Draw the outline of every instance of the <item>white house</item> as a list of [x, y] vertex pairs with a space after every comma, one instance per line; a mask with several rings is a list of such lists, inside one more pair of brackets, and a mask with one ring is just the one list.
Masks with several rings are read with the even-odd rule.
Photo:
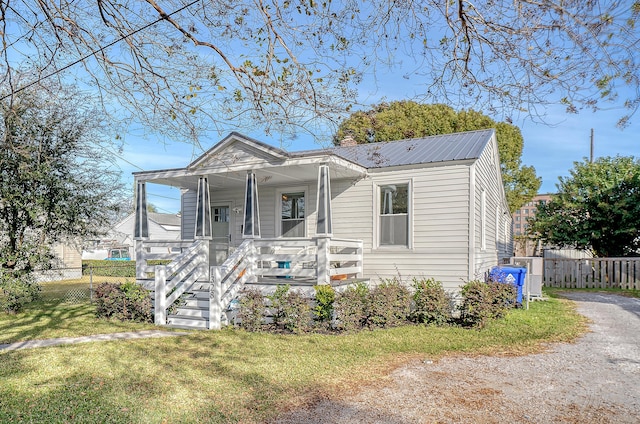
[[[374, 283], [386, 278], [432, 277], [443, 282], [446, 289], [455, 290], [467, 281], [483, 277], [488, 270], [512, 254], [511, 218], [502, 185], [495, 130], [483, 130], [415, 139], [295, 152], [288, 152], [236, 133], [231, 134], [185, 168], [134, 173], [137, 186], [135, 233], [140, 242], [136, 254], [139, 282], [156, 290], [156, 322], [167, 323], [166, 308], [185, 292], [201, 297], [183, 315], [198, 315], [202, 327], [219, 328], [222, 312], [243, 285], [273, 282], [296, 284], [342, 284], [356, 280], [369, 280]], [[182, 192], [181, 240], [173, 244], [152, 239], [146, 214], [146, 185], [150, 183], [180, 187]], [[146, 249], [159, 246], [183, 250], [166, 269], [147, 267], [146, 260], [166, 258], [170, 256], [147, 254]], [[170, 324], [188, 324], [175, 316], [168, 319]], [[153, 280], [145, 279], [152, 270], [156, 272]]]
[[[130, 258], [135, 251], [136, 241], [133, 236], [134, 232], [135, 213], [131, 213], [114, 225], [105, 235], [103, 239], [97, 240], [86, 241], [85, 246], [82, 252], [82, 259], [92, 259], [101, 260], [111, 256], [109, 252], [117, 247], [116, 251], [127, 250]], [[180, 215], [176, 214], [156, 213], [148, 212], [148, 229], [150, 238], [156, 240], [177, 241], [181, 240], [181, 220]], [[172, 250], [170, 246], [161, 247], [157, 246], [148, 252], [159, 253]], [[175, 250], [179, 252], [180, 248]]]
[[[148, 212], [149, 237], [158, 240], [176, 241], [181, 239], [181, 219], [179, 214], [157, 213]], [[118, 245], [131, 247], [132, 252], [135, 251], [134, 228], [135, 214], [131, 213], [115, 225], [107, 234], [107, 238], [115, 241]], [[158, 251], [159, 248], [155, 248], [154, 252]], [[160, 249], [164, 251], [168, 249]]]

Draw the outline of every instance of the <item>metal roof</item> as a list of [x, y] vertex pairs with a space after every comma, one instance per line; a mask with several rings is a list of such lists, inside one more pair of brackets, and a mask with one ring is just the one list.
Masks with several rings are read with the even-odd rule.
[[[488, 129], [442, 135], [388, 142], [369, 143], [346, 147], [335, 147], [328, 150], [337, 155], [367, 168], [375, 168], [440, 162], [460, 160], [470, 160], [477, 159], [494, 133], [494, 129]], [[304, 154], [310, 152], [298, 152]]]

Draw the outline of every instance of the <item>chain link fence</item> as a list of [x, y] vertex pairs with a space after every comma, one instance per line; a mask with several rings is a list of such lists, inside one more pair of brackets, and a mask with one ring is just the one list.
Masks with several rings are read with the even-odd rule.
[[36, 272], [34, 276], [41, 289], [41, 298], [46, 301], [57, 301], [75, 303], [93, 302], [96, 287], [105, 282], [116, 282], [121, 283], [135, 281], [135, 261], [83, 261], [83, 266], [79, 268], [59, 268]]

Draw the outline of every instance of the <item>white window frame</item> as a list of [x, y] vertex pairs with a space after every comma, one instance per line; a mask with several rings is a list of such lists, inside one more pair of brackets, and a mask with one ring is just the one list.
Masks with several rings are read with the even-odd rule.
[[[376, 249], [389, 250], [402, 250], [413, 249], [413, 220], [414, 212], [413, 199], [414, 195], [413, 190], [414, 185], [413, 178], [408, 179], [387, 178], [383, 179], [377, 179], [373, 184], [373, 222], [373, 235], [374, 245]], [[381, 194], [381, 186], [396, 185], [407, 185], [408, 194], [407, 205], [408, 224], [407, 233], [407, 245], [380, 245], [381, 238], [380, 231], [380, 212], [381, 206], [380, 202]]]
[[291, 187], [287, 187], [276, 190], [275, 213], [275, 224], [276, 234], [278, 238], [283, 238], [282, 231], [282, 194], [288, 193], [304, 192], [305, 205], [304, 228], [304, 234], [301, 238], [306, 238], [308, 233], [308, 220], [310, 215], [309, 204], [309, 193], [308, 186], [295, 186]]
[[495, 241], [496, 251], [499, 251], [500, 243], [501, 243], [500, 230], [500, 210], [497, 208], [495, 208], [495, 235], [494, 239]]

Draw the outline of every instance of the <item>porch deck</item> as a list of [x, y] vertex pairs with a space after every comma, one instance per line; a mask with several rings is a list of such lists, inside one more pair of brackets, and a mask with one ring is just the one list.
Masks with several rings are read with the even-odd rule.
[[[275, 291], [277, 286], [286, 284], [310, 296], [314, 293], [313, 285], [330, 284], [339, 291], [362, 280], [362, 241], [340, 239], [328, 237], [316, 237], [307, 239], [294, 238], [288, 239], [247, 239], [219, 266], [210, 266], [209, 240], [198, 240], [194, 242], [174, 241], [143, 241], [138, 244], [136, 270], [138, 283], [154, 292], [154, 312], [156, 324], [184, 327], [218, 329], [227, 321], [227, 309], [243, 288], [257, 288], [267, 295]], [[148, 253], [147, 248], [160, 246], [167, 248], [167, 253]], [[167, 265], [149, 265], [150, 260], [171, 260]], [[167, 310], [178, 301], [177, 314], [168, 315]]]

